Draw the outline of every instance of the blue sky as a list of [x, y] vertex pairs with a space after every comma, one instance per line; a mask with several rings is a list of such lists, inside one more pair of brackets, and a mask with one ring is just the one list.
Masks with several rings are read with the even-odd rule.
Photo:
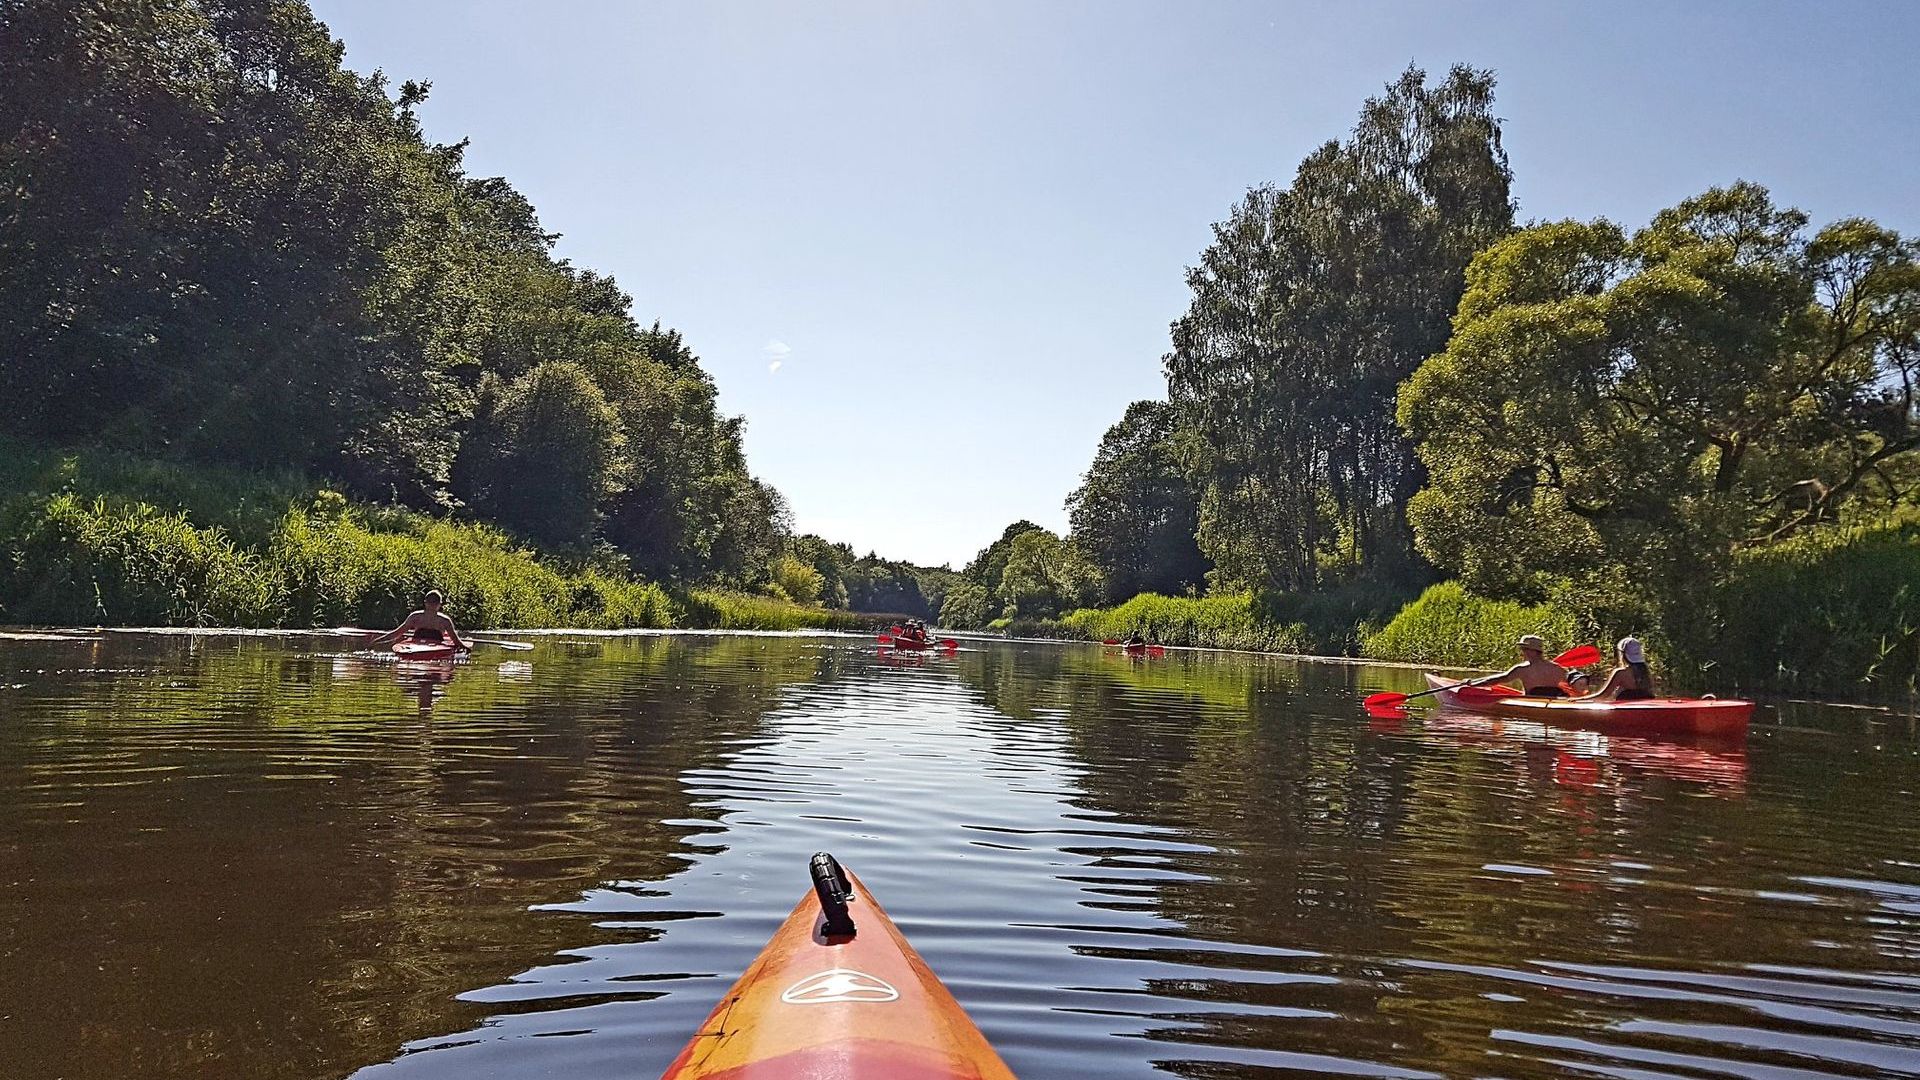
[[798, 527], [893, 557], [959, 565], [1018, 517], [1064, 529], [1063, 501], [1129, 400], [1160, 395], [1168, 323], [1186, 307], [1184, 273], [1236, 199], [1254, 183], [1288, 180], [1302, 155], [1350, 128], [1361, 102], [1411, 62], [1438, 72], [1457, 60], [1494, 69], [1523, 219], [1608, 216], [1630, 226], [1713, 184], [1751, 178], [1816, 219], [1867, 215], [1910, 234], [1920, 230], [1920, 108], [1913, 81], [1920, 3], [1233, 3], [1036, 2], [900, 3], [314, 0], [355, 68], [434, 83], [421, 117], [434, 140], [470, 138], [473, 173], [505, 176], [534, 202], [566, 258], [618, 277], [640, 315], [680, 328], [718, 381], [723, 409], [747, 416], [750, 464], [790, 498]]

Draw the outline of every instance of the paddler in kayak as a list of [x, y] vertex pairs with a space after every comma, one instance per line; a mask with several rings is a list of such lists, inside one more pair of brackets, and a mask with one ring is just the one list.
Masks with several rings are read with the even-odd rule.
[[370, 642], [369, 647], [377, 647], [388, 642], [404, 640], [436, 644], [450, 643], [461, 651], [471, 651], [471, 646], [461, 638], [451, 618], [441, 611], [445, 599], [439, 590], [430, 590], [424, 596], [422, 609], [411, 612], [398, 627], [381, 635]]
[[1546, 658], [1547, 642], [1538, 634], [1525, 634], [1515, 643], [1523, 658], [1521, 662], [1498, 674], [1470, 680], [1467, 685], [1481, 686], [1512, 680], [1517, 681], [1525, 694], [1530, 697], [1555, 698], [1569, 698], [1568, 684], [1585, 679], [1584, 675], [1573, 673]]
[[928, 639], [928, 630], [920, 619], [908, 619], [905, 624], [902, 636], [917, 644], [924, 644]]
[[1600, 700], [1623, 701], [1648, 700], [1654, 698], [1654, 684], [1646, 661], [1643, 643], [1634, 637], [1621, 638], [1616, 647], [1620, 662], [1597, 691], [1583, 696], [1578, 700]]

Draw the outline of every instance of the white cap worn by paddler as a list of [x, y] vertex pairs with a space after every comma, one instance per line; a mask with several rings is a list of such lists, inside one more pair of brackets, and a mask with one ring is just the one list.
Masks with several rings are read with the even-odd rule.
[[1644, 647], [1642, 642], [1636, 638], [1629, 636], [1620, 639], [1617, 645], [1618, 652], [1623, 662], [1631, 664], [1645, 663]]

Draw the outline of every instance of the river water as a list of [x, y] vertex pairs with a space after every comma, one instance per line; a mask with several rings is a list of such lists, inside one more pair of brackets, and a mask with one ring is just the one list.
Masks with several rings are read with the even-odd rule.
[[1883, 711], [1795, 705], [1762, 708], [1744, 745], [1689, 746], [1441, 716], [1370, 722], [1356, 703], [1365, 691], [1418, 687], [1410, 671], [1182, 652], [1141, 662], [1088, 646], [981, 642], [950, 658], [895, 659], [852, 637], [547, 635], [533, 653], [488, 652], [444, 677], [350, 654], [325, 638], [112, 634], [80, 641], [0, 641], [0, 1074], [14, 1078], [644, 1079], [658, 1074], [804, 891], [808, 854], [829, 849], [860, 875], [1022, 1078], [1359, 1076], [1708, 1077], [1920, 1076], [1920, 742], [1910, 718]]

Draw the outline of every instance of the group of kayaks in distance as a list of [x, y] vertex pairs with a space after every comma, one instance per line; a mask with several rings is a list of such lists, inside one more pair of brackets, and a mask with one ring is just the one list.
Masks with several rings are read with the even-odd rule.
[[[812, 887], [662, 1076], [665, 1080], [1013, 1080], [1013, 1074], [965, 1012], [858, 879], [825, 852], [810, 860]], [[1519, 662], [1496, 674], [1461, 681], [1427, 673], [1428, 690], [1414, 694], [1377, 693], [1365, 700], [1370, 713], [1396, 713], [1407, 702], [1424, 696], [1476, 713], [1609, 731], [1724, 736], [1745, 732], [1754, 705], [1748, 701], [1656, 697], [1641, 642], [1629, 637], [1617, 643], [1618, 664], [1594, 691], [1582, 694], [1580, 684], [1591, 681], [1578, 670], [1604, 659], [1599, 648], [1583, 644], [1548, 660], [1545, 640], [1531, 633], [1518, 639]], [[442, 594], [435, 590], [393, 630], [371, 636], [370, 648], [390, 643], [396, 657], [409, 660], [449, 660], [480, 643], [530, 649], [525, 643], [463, 637], [444, 611]], [[958, 649], [957, 640], [932, 637], [922, 621], [909, 619], [877, 636], [882, 647], [911, 652]], [[1137, 634], [1103, 643], [1135, 656], [1165, 654]]]
[[[1525, 634], [1515, 642], [1520, 659], [1502, 672], [1461, 681], [1427, 673], [1427, 691], [1408, 694], [1383, 691], [1364, 700], [1369, 713], [1390, 715], [1410, 701], [1431, 696], [1449, 706], [1480, 713], [1613, 731], [1724, 736], [1746, 731], [1754, 704], [1738, 699], [1657, 697], [1642, 641], [1630, 636], [1616, 643], [1617, 664], [1594, 689], [1583, 691], [1593, 680], [1580, 669], [1602, 661], [1603, 653], [1592, 645], [1579, 645], [1550, 659], [1546, 657], [1547, 642], [1537, 634]], [[444, 612], [444, 597], [437, 589], [425, 593], [422, 607], [408, 614], [396, 628], [370, 637], [369, 648], [388, 644], [397, 659], [412, 661], [446, 661], [471, 650], [474, 644], [491, 644], [513, 649], [532, 648], [525, 643], [463, 638], [453, 620]], [[908, 619], [877, 635], [879, 645], [900, 652], [957, 651], [960, 643], [952, 638], [934, 638], [922, 620]], [[1135, 657], [1161, 656], [1166, 648], [1149, 642], [1137, 631], [1127, 638], [1102, 642]]]

